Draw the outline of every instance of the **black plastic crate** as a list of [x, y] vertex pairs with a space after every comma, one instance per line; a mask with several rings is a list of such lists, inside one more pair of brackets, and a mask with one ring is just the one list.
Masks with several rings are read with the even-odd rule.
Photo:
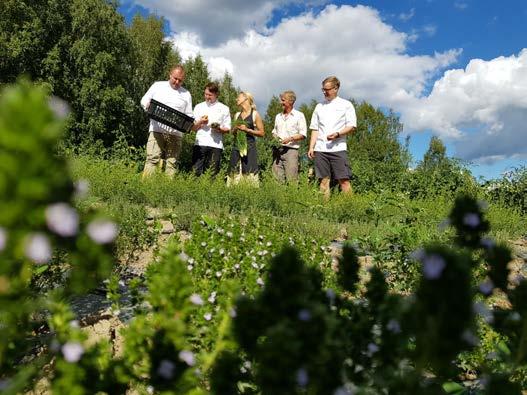
[[170, 127], [182, 132], [186, 133], [190, 132], [192, 127], [194, 123], [194, 118], [187, 115], [151, 98], [147, 113], [150, 118]]

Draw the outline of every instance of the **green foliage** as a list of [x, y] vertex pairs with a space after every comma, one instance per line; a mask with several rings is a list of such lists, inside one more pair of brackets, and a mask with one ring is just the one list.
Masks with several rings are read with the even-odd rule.
[[518, 167], [504, 174], [502, 178], [497, 180], [492, 180], [484, 184], [486, 194], [491, 201], [498, 202], [509, 207], [517, 209], [521, 213], [525, 214], [527, 211], [527, 167]]

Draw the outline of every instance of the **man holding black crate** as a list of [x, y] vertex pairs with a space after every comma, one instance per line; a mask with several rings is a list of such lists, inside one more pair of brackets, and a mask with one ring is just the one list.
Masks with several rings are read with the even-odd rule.
[[205, 101], [195, 106], [194, 111], [195, 119], [199, 119], [197, 126], [196, 140], [193, 149], [192, 162], [193, 169], [196, 175], [200, 175], [210, 167], [212, 167], [212, 175], [218, 174], [223, 150], [223, 134], [229, 133], [231, 126], [231, 120], [230, 111], [228, 107], [217, 100], [219, 93], [219, 88], [216, 83], [212, 82], [205, 85], [204, 95]]
[[[171, 177], [176, 171], [176, 164], [181, 151], [183, 134], [179, 131], [158, 121], [151, 119], [149, 129], [149, 136], [146, 148], [146, 160], [143, 172], [143, 177], [148, 176], [155, 172], [159, 165], [161, 158], [165, 158], [165, 173]], [[146, 93], [141, 100], [141, 106], [147, 111], [151, 101], [153, 99], [185, 114], [193, 118], [192, 105], [192, 100], [190, 92], [181, 86], [185, 78], [185, 70], [180, 64], [170, 69], [168, 81], [158, 81], [153, 84]]]

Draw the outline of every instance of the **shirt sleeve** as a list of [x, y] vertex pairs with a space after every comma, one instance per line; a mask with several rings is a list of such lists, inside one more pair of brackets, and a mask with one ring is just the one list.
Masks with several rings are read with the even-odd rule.
[[194, 115], [192, 111], [192, 99], [190, 93], [191, 92], [187, 92], [187, 96], [186, 105], [184, 113], [189, 116], [192, 117], [194, 117]]
[[146, 111], [150, 103], [150, 102], [154, 95], [155, 89], [155, 83], [151, 85], [151, 86], [141, 99], [140, 103], [143, 109]]
[[299, 118], [297, 126], [298, 128], [298, 133], [302, 135], [307, 137], [307, 125], [305, 115], [301, 112], [299, 112]]
[[319, 105], [317, 104], [311, 118], [310, 129], [313, 130], [318, 130], [319, 128], [318, 115], [318, 111]]
[[230, 111], [228, 107], [225, 107], [224, 111], [223, 118], [221, 125], [222, 128], [231, 129], [231, 120]]
[[200, 104], [199, 104], [197, 105], [196, 105], [193, 111], [193, 117], [196, 119], [200, 118], [199, 111], [200, 108]]
[[271, 134], [271, 135], [276, 134], [277, 134], [277, 127], [278, 113], [275, 117], [274, 124]]
[[346, 123], [346, 127], [352, 126], [355, 127], [357, 126], [356, 112], [352, 103], [350, 103], [346, 111], [345, 115]]

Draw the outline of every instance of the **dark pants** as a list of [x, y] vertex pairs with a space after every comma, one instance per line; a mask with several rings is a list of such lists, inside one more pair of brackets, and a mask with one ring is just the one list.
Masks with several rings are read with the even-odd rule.
[[219, 148], [204, 146], [194, 145], [192, 157], [193, 169], [196, 175], [198, 176], [202, 175], [210, 166], [212, 169], [212, 175], [216, 175], [220, 170], [220, 165], [222, 153], [223, 150]]

